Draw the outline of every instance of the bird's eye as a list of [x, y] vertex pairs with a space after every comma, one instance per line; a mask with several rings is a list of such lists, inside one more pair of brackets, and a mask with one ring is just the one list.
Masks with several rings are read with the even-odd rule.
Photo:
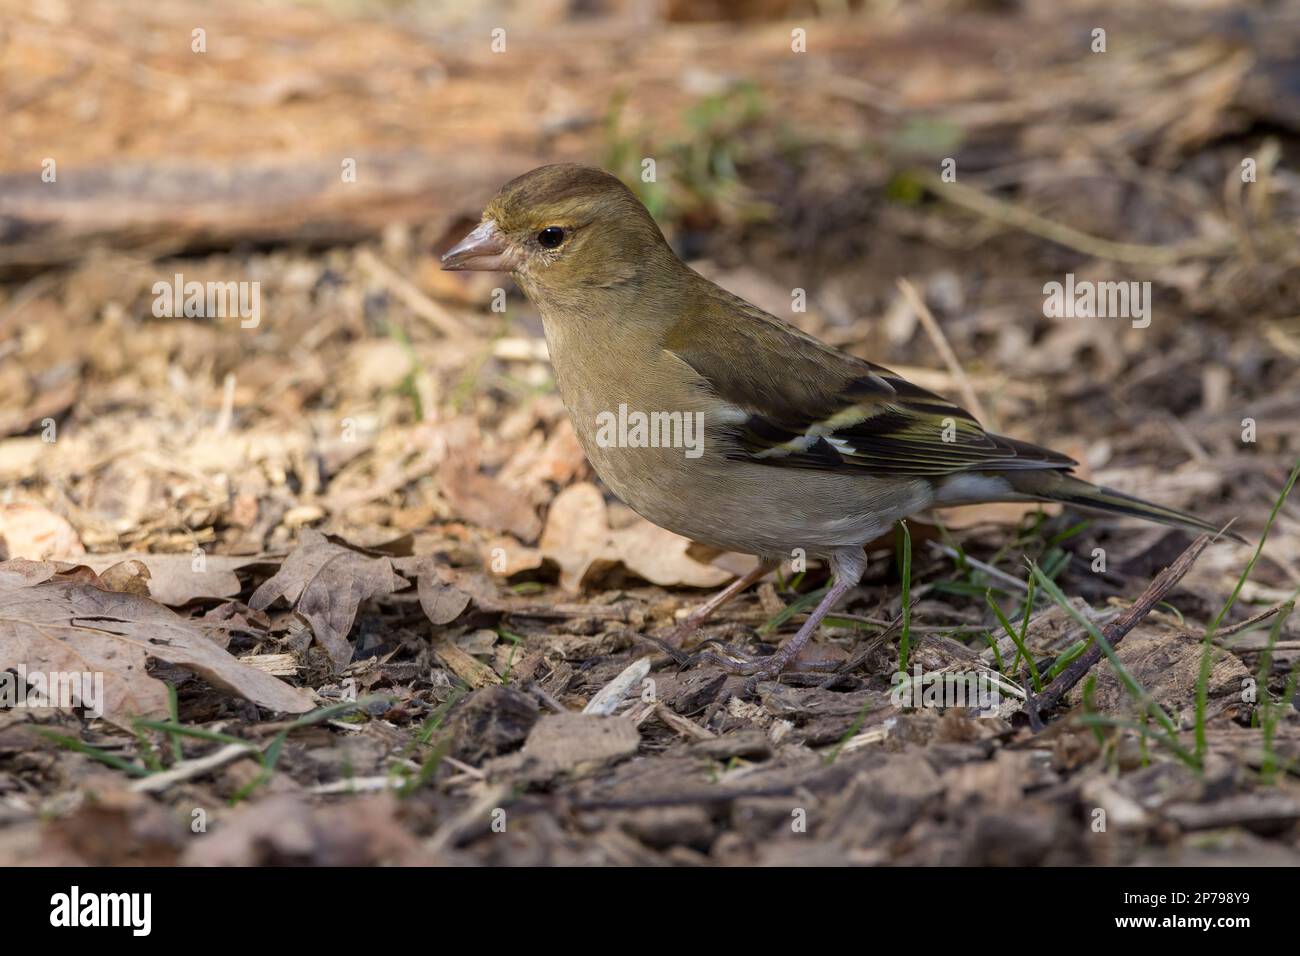
[[565, 230], [559, 227], [553, 226], [544, 228], [540, 231], [537, 237], [538, 242], [543, 248], [552, 249], [557, 248], [564, 240], [566, 236]]

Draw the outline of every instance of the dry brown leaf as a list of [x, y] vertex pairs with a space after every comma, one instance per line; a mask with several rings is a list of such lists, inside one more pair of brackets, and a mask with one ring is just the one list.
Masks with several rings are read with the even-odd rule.
[[560, 585], [572, 593], [581, 590], [583, 580], [592, 564], [610, 551], [610, 535], [603, 496], [594, 484], [580, 483], [570, 486], [558, 495], [551, 505], [539, 547], [544, 556], [555, 561], [561, 569]]
[[361, 602], [405, 588], [408, 582], [395, 571], [389, 558], [360, 551], [339, 543], [312, 529], [303, 529], [298, 549], [291, 553], [277, 573], [259, 587], [248, 603], [254, 610], [264, 610], [282, 596], [310, 625], [316, 638], [326, 650], [336, 669], [342, 669], [350, 662], [354, 649], [347, 639]]
[[493, 531], [509, 533], [525, 542], [535, 541], [543, 527], [532, 504], [507, 483], [480, 470], [480, 453], [477, 423], [458, 420], [448, 424], [446, 437], [449, 454], [437, 475], [441, 491], [458, 516], [467, 522]]
[[502, 482], [521, 491], [530, 501], [543, 502], [551, 497], [550, 485], [561, 487], [568, 485], [582, 470], [587, 461], [570, 421], [565, 417], [555, 427], [550, 436], [543, 440], [538, 432], [533, 432], [529, 438], [502, 468], [499, 477]]
[[611, 530], [607, 508], [601, 491], [591, 483], [578, 483], [562, 491], [552, 504], [540, 544], [542, 554], [556, 562], [561, 570], [560, 584], [567, 590], [575, 592], [613, 566], [621, 564], [631, 572], [660, 586], [714, 587], [730, 579], [729, 572], [695, 560], [688, 552], [691, 541], [658, 527], [638, 517], [629, 526]]
[[146, 674], [146, 659], [151, 657], [188, 668], [216, 686], [277, 712], [304, 713], [314, 706], [312, 695], [242, 664], [207, 637], [199, 627], [152, 600], [138, 595], [105, 590], [96, 584], [88, 568], [48, 575], [30, 562], [0, 563], [0, 670], [22, 666], [29, 672], [103, 675], [103, 701], [79, 701], [101, 705], [105, 719], [129, 728], [131, 716], [167, 714], [166, 685]]
[[496, 479], [469, 467], [459, 460], [452, 460], [440, 472], [441, 485], [443, 492], [459, 516], [470, 523], [496, 531], [508, 532], [525, 541], [535, 540], [541, 528], [541, 523], [533, 509], [526, 501]]
[[481, 559], [485, 567], [498, 577], [507, 578], [519, 573], [538, 569], [542, 567], [545, 560], [540, 550], [523, 545], [511, 537], [505, 535], [496, 537], [480, 546]]
[[109, 590], [149, 597], [151, 573], [145, 564], [137, 560], [125, 560], [112, 565], [100, 574], [100, 579]]
[[67, 520], [38, 504], [21, 502], [0, 505], [0, 559], [24, 558], [35, 561], [83, 555], [85, 550], [77, 533]]
[[213, 599], [235, 597], [240, 593], [242, 585], [235, 571], [247, 565], [275, 560], [270, 558], [205, 555], [200, 559], [188, 554], [128, 553], [89, 556], [79, 562], [92, 568], [103, 577], [116, 565], [126, 562], [136, 562], [148, 569], [148, 595], [158, 602], [173, 607], [178, 607], [198, 598]]
[[422, 569], [418, 579], [418, 594], [422, 609], [433, 624], [441, 626], [449, 623], [459, 617], [470, 603], [470, 596], [458, 588], [440, 578], [437, 567], [430, 563]]
[[698, 561], [688, 552], [693, 543], [688, 539], [659, 527], [643, 519], [638, 519], [633, 525], [613, 532], [614, 544], [620, 559], [628, 570], [652, 583], [662, 586], [683, 586], [705, 588], [718, 587], [733, 576], [727, 571]]

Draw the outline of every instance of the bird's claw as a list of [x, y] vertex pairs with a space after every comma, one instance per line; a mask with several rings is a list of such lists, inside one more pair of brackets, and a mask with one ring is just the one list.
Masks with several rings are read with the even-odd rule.
[[[671, 629], [661, 636], [635, 633], [634, 637], [654, 646], [670, 657], [678, 667], [684, 668], [700, 660], [700, 652], [691, 653], [683, 650], [683, 643], [698, 630], [698, 625], [686, 622]], [[720, 633], [707, 637], [700, 643], [700, 647], [717, 646], [740, 656], [744, 656], [727, 645], [722, 643], [721, 636], [749, 636], [753, 632], [742, 625], [734, 624], [719, 628]]]
[[702, 650], [688, 658], [686, 666], [699, 663], [713, 664], [732, 674], [748, 677], [742, 688], [745, 695], [755, 695], [758, 684], [764, 680], [776, 679], [787, 670], [799, 672], [826, 672], [835, 670], [839, 665], [837, 661], [799, 661], [782, 651], [766, 655], [756, 656], [749, 655], [731, 646], [715, 642], [715, 646], [724, 653], [713, 650]]

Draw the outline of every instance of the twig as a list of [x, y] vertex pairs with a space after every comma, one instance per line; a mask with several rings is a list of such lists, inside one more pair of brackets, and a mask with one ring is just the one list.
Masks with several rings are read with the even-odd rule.
[[1167, 247], [1117, 242], [1093, 236], [1047, 218], [1016, 205], [997, 199], [969, 186], [954, 182], [945, 182], [937, 175], [923, 172], [919, 174], [933, 194], [1007, 226], [1016, 228], [1096, 258], [1148, 266], [1172, 265], [1185, 260], [1220, 255], [1230, 251], [1228, 243], [1217, 239], [1189, 241]]
[[711, 731], [678, 714], [661, 702], [655, 705], [653, 709], [656, 716], [668, 727], [683, 735], [695, 740], [707, 740], [714, 739], [718, 736]]
[[581, 713], [605, 716], [611, 716], [629, 693], [646, 678], [650, 670], [650, 657], [644, 657], [633, 662], [600, 690], [587, 704]]
[[176, 783], [183, 782], [206, 773], [242, 757], [258, 757], [258, 748], [253, 744], [235, 744], [231, 743], [203, 757], [179, 763], [167, 771], [154, 774], [131, 783], [129, 790], [136, 792], [153, 793], [162, 791]]
[[1236, 624], [1218, 629], [1215, 633], [1215, 639], [1231, 636], [1265, 621], [1274, 616], [1286, 606], [1285, 601]]
[[[1207, 534], [1202, 534], [1171, 564], [1158, 575], [1132, 605], [1101, 631], [1113, 649], [1187, 573], [1213, 538]], [[1052, 709], [1071, 688], [1103, 657], [1100, 647], [1095, 644], [1074, 661], [1039, 695], [1027, 695], [1025, 710], [1027, 716]]]
[[357, 252], [357, 262], [364, 271], [390, 291], [408, 307], [414, 314], [423, 319], [448, 338], [461, 339], [466, 337], [466, 329], [451, 313], [413, 285], [366, 248]]
[[968, 409], [981, 422], [988, 422], [988, 418], [972, 384], [923, 298], [908, 279], [901, 277], [897, 279], [898, 287], [916, 313], [924, 329], [956, 382]]
[[402, 778], [389, 775], [375, 775], [371, 776], [350, 777], [311, 786], [308, 791], [315, 795], [329, 795], [367, 793], [389, 790], [397, 790], [406, 783]]
[[959, 561], [963, 561], [975, 568], [1005, 583], [1022, 591], [1027, 591], [1027, 586], [1024, 581], [987, 563], [960, 553], [952, 547], [931, 540], [930, 546], [933, 550]]
[[227, 373], [223, 381], [222, 401], [218, 417], [214, 429], [216, 435], [223, 436], [229, 432], [233, 419], [236, 378], [233, 373]]

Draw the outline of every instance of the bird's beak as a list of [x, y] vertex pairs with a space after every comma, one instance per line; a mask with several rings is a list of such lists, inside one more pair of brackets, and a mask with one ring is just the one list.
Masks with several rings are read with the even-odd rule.
[[484, 221], [441, 258], [441, 269], [451, 271], [515, 271], [518, 267], [518, 257], [498, 229], [494, 221], [489, 219]]

